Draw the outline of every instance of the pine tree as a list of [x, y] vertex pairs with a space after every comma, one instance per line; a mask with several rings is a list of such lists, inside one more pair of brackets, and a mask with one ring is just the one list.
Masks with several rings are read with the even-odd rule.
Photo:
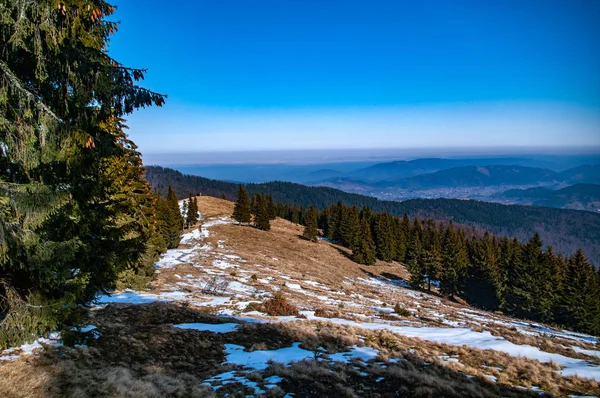
[[263, 195], [256, 196], [256, 212], [254, 221], [257, 228], [263, 230], [267, 231], [271, 228], [269, 219], [269, 215], [267, 206], [266, 199]]
[[304, 238], [311, 241], [316, 242], [318, 241], [317, 220], [317, 216], [315, 208], [311, 205], [308, 209], [305, 219], [305, 226], [303, 234]]
[[235, 204], [232, 217], [240, 224], [245, 223], [250, 223], [251, 219], [251, 205], [248, 193], [243, 186], [240, 184], [238, 189], [237, 200], [236, 204]]
[[357, 243], [355, 248], [352, 253], [352, 260], [359, 264], [370, 265], [375, 264], [376, 260], [375, 245], [373, 241], [371, 232], [369, 224], [366, 218], [362, 218], [360, 222], [358, 237]]

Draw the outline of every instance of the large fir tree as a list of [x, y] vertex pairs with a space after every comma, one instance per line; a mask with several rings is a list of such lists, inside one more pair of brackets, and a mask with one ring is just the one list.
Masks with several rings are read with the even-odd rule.
[[4, 1], [0, 12], [0, 196], [0, 335], [7, 337], [0, 342], [0, 346], [16, 344], [46, 330], [60, 326], [74, 306], [92, 298], [99, 288], [112, 288], [122, 272], [139, 264], [148, 249], [148, 241], [153, 229], [150, 191], [142, 180], [141, 161], [134, 145], [125, 135], [122, 117], [140, 107], [163, 103], [165, 97], [139, 87], [135, 82], [143, 78], [144, 71], [125, 67], [107, 54], [109, 38], [118, 26], [106, 19], [115, 9], [105, 1], [70, 0], [61, 2], [39, 1]]

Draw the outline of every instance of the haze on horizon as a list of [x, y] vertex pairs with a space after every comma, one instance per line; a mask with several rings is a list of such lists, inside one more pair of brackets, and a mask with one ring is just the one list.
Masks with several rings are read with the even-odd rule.
[[[430, 0], [421, 2], [369, 1], [182, 1], [172, 8], [156, 0], [140, 1], [118, 0], [116, 18], [125, 21], [111, 43], [110, 54], [131, 66], [143, 65], [150, 69], [144, 84], [152, 90], [170, 95], [165, 106], [138, 112], [128, 118], [131, 138], [137, 143], [145, 159], [183, 159], [197, 153], [234, 160], [232, 153], [252, 153], [307, 154], [335, 148], [342, 158], [357, 151], [372, 152], [367, 157], [390, 152], [446, 155], [489, 152], [524, 153], [533, 150], [559, 154], [566, 148], [600, 148], [600, 46], [600, 2], [594, 0], [552, 1], [533, 0], [484, 3], [472, 0], [452, 2]], [[146, 39], [137, 40], [141, 30]]]

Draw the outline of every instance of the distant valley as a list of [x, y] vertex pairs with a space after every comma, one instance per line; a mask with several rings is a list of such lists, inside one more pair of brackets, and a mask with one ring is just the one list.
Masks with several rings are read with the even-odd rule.
[[[593, 211], [600, 209], [598, 205], [598, 192], [600, 185], [600, 164], [583, 165], [560, 171], [545, 168], [510, 164], [489, 164], [491, 159], [467, 160], [429, 159], [419, 159], [414, 161], [382, 163], [348, 173], [306, 183], [315, 186], [324, 186], [387, 200], [402, 200], [418, 198], [468, 198], [510, 204], [525, 204]], [[496, 162], [505, 162], [518, 161], [513, 159], [500, 159]], [[333, 174], [330, 169], [325, 173], [316, 172], [314, 175]], [[455, 166], [461, 162], [474, 164]], [[518, 191], [532, 190], [520, 194]], [[557, 189], [562, 191], [553, 194]], [[561, 190], [571, 187], [565, 191]]]

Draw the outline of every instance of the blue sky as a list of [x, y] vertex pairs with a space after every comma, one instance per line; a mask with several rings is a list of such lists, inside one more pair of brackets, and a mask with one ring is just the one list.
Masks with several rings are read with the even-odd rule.
[[110, 54], [126, 65], [150, 69], [144, 86], [169, 95], [166, 107], [141, 111], [129, 117], [130, 134], [144, 153], [283, 149], [341, 148], [533, 146], [600, 146], [600, 0], [406, 1], [281, 0], [199, 1], [114, 0], [121, 26], [111, 43]]

